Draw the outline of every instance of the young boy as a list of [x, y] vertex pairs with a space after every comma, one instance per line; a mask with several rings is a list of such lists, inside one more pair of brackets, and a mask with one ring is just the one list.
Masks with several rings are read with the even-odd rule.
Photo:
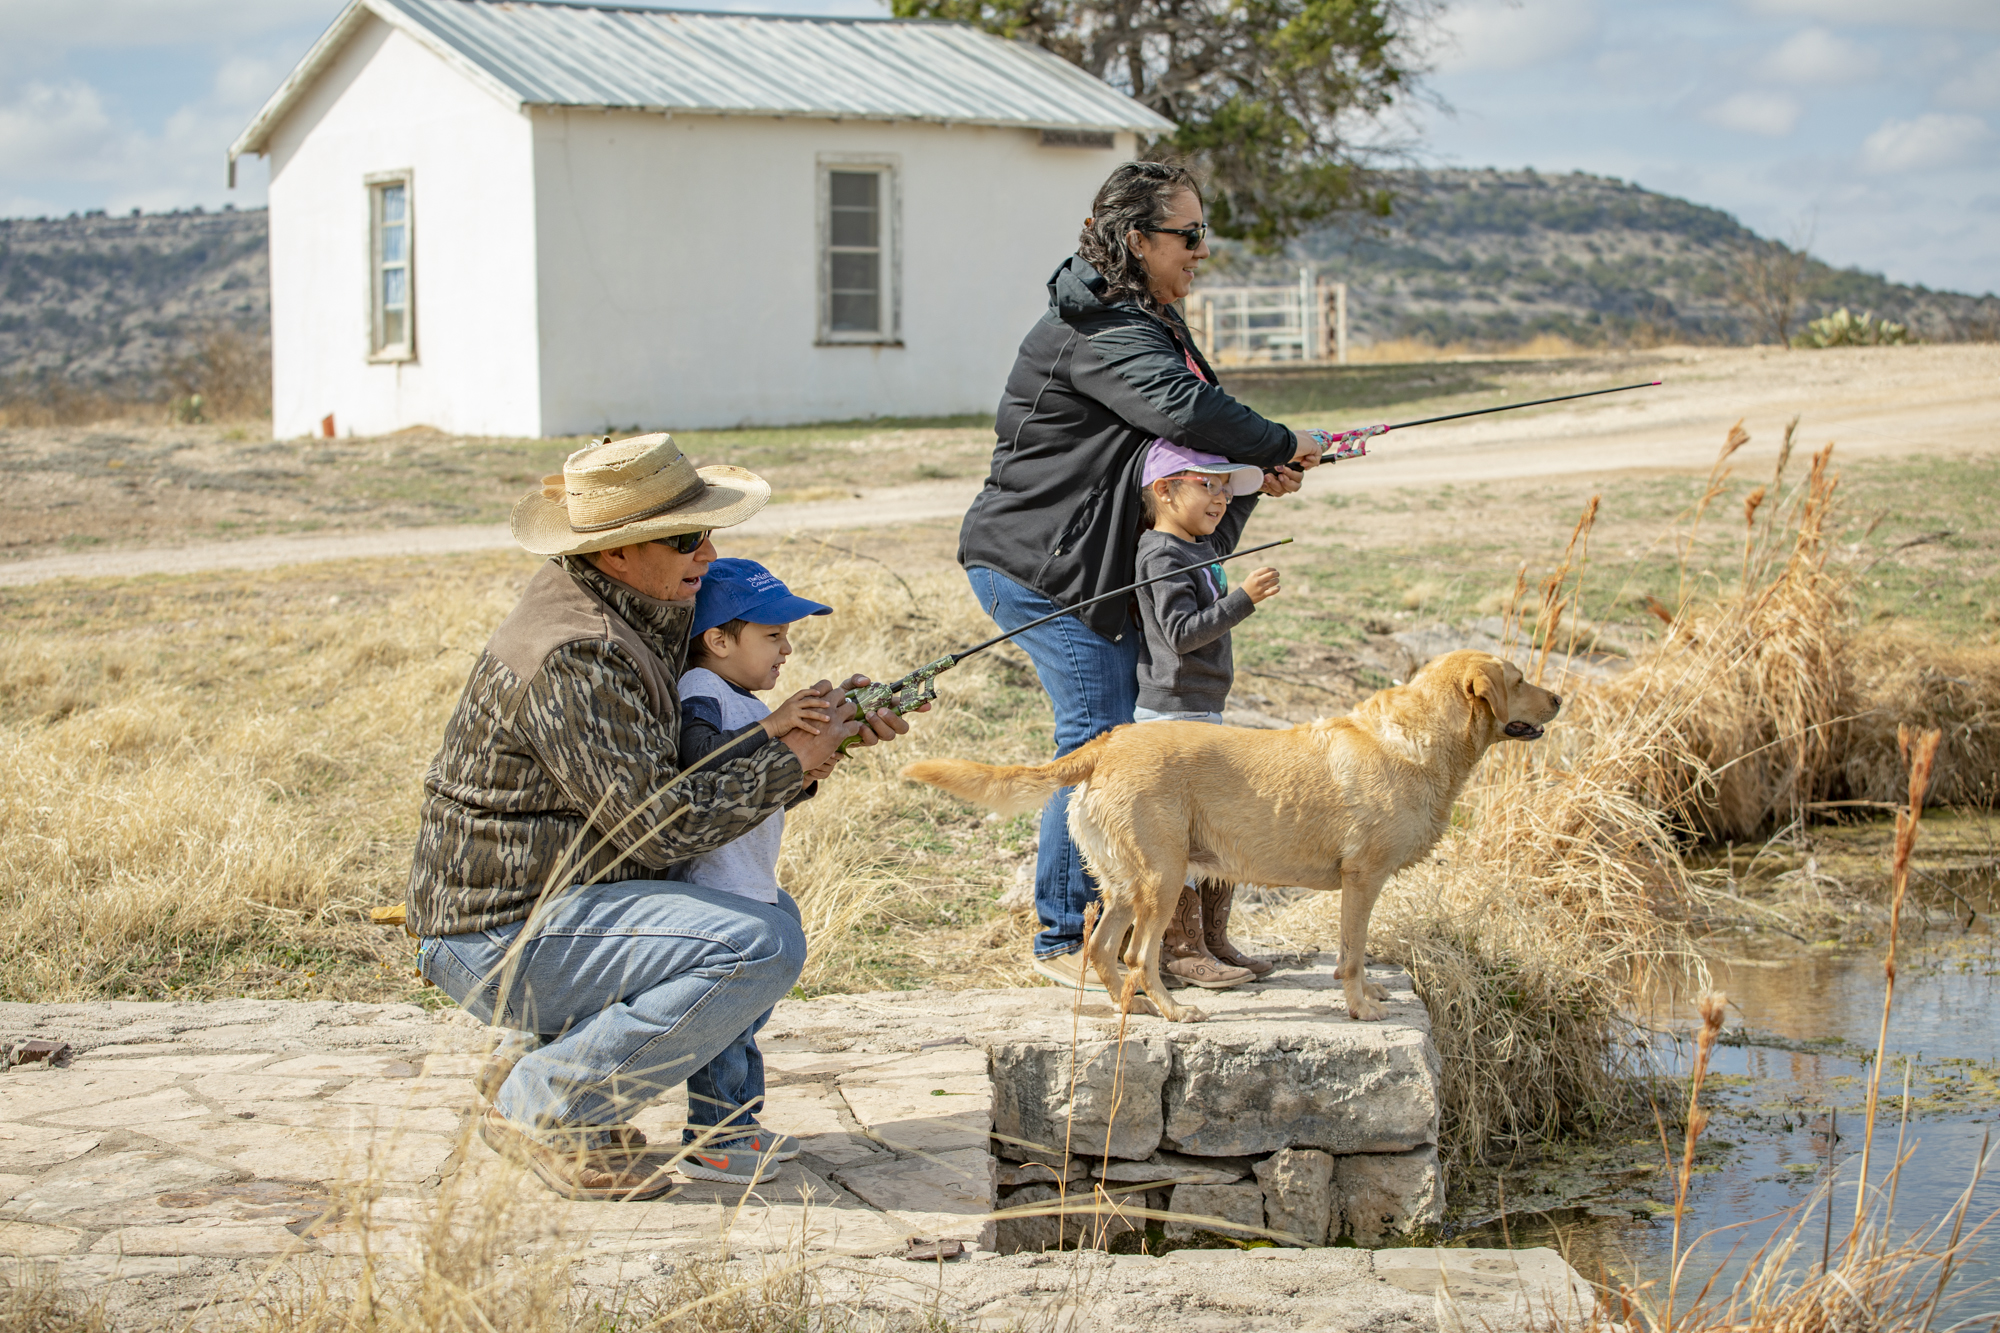
[[[689, 670], [680, 678], [681, 724], [679, 763], [683, 769], [725, 748], [710, 764], [732, 759], [730, 738], [757, 726], [740, 744], [747, 752], [796, 728], [815, 735], [831, 720], [830, 687], [824, 683], [795, 692], [773, 712], [756, 698], [756, 692], [773, 689], [790, 652], [789, 625], [805, 616], [831, 614], [831, 608], [796, 596], [762, 565], [746, 559], [722, 558], [710, 564], [697, 595], [689, 649]], [[684, 1144], [710, 1133], [708, 1141], [687, 1154], [676, 1167], [683, 1175], [748, 1184], [775, 1174], [775, 1163], [797, 1156], [797, 1140], [761, 1128], [754, 1117], [764, 1094], [764, 1069], [754, 1036], [770, 1015], [766, 1012], [739, 1042], [688, 1081], [689, 1119]], [[733, 842], [675, 868], [676, 879], [777, 906], [797, 919], [798, 907], [779, 884], [776, 873], [785, 817], [782, 810]], [[833, 764], [806, 774], [810, 784], [828, 775]]]
[[[1234, 590], [1217, 558], [1233, 550], [1255, 505], [1262, 478], [1260, 470], [1159, 439], [1150, 446], [1142, 475], [1144, 508], [1149, 528], [1139, 538], [1136, 575], [1140, 580], [1182, 572], [1138, 590], [1143, 636], [1139, 657], [1137, 723], [1184, 720], [1220, 723], [1233, 678], [1230, 631], [1281, 588], [1277, 569], [1258, 567]], [[1241, 954], [1226, 938], [1231, 885], [1189, 882], [1164, 940], [1166, 977], [1210, 989], [1229, 988], [1272, 971], [1271, 963]]]

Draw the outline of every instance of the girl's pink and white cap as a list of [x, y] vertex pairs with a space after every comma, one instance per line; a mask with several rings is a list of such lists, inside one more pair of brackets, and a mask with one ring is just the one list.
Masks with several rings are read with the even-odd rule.
[[1149, 487], [1157, 480], [1186, 473], [1229, 477], [1232, 496], [1243, 496], [1258, 491], [1263, 483], [1262, 470], [1254, 466], [1235, 464], [1220, 456], [1192, 450], [1159, 437], [1149, 447], [1142, 478], [1142, 487]]

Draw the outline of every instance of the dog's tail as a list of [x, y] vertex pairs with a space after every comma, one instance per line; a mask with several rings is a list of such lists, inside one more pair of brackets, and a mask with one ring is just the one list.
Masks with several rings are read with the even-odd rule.
[[1069, 754], [1045, 764], [997, 766], [962, 760], [939, 759], [914, 762], [901, 770], [901, 776], [934, 785], [966, 801], [1011, 814], [1040, 808], [1057, 789], [1082, 783], [1093, 774], [1106, 737], [1099, 737]]

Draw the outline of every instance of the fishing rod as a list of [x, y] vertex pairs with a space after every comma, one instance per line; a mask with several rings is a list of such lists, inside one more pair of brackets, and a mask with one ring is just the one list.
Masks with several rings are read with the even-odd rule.
[[[887, 707], [899, 715], [913, 711], [936, 698], [935, 677], [970, 657], [1049, 622], [1168, 579], [1185, 576], [1190, 570], [1183, 568], [1142, 580], [1072, 605], [927, 664], [894, 681], [869, 685], [848, 695], [856, 703], [856, 718], [861, 718]], [[1209, 563], [1216, 564], [1290, 543], [1293, 539], [1289, 537], [1232, 552]], [[839, 747], [843, 754], [860, 738], [852, 736]]]
[[1367, 441], [1390, 431], [1512, 410], [1662, 385], [1664, 380], [1646, 382], [1447, 414], [1398, 423], [1378, 425], [1346, 432], [1311, 430], [1304, 432], [1322, 445], [1322, 461], [1330, 454], [1334, 460], [1365, 456]]

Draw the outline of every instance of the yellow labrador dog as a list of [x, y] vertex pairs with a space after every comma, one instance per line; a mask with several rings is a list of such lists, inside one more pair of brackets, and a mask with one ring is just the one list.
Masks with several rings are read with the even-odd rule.
[[1525, 681], [1518, 667], [1489, 654], [1460, 650], [1430, 661], [1408, 684], [1380, 691], [1349, 714], [1279, 731], [1248, 730], [1190, 721], [1119, 727], [1056, 761], [1036, 766], [992, 766], [954, 759], [909, 764], [902, 774], [1005, 813], [1039, 808], [1057, 788], [1075, 785], [1069, 816], [1071, 832], [1102, 889], [1104, 908], [1088, 943], [1088, 961], [1126, 1012], [1134, 1012], [1133, 986], [1119, 967], [1118, 945], [1132, 931], [1124, 959], [1161, 1014], [1171, 1021], [1200, 1021], [1200, 1011], [1174, 1002], [1160, 979], [1162, 937], [1189, 872], [1234, 883], [1292, 885], [1343, 892], [1339, 967], [1348, 1012], [1355, 1020], [1380, 1020], [1386, 991], [1363, 980], [1367, 920], [1387, 878], [1426, 855], [1445, 829], [1455, 799], [1484, 751], [1503, 739], [1535, 740], [1559, 711], [1560, 697]]

